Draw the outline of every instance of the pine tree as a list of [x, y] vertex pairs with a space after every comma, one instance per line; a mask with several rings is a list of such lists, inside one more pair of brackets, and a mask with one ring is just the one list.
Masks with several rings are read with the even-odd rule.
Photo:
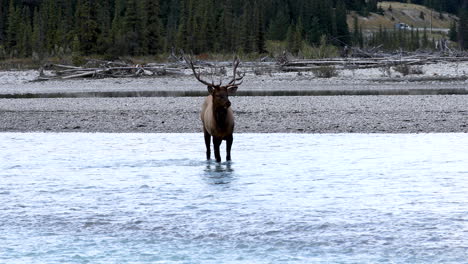
[[302, 28], [302, 22], [300, 21], [299, 20], [298, 25], [290, 25], [288, 29], [287, 36], [287, 47], [290, 52], [297, 55], [301, 50], [303, 41], [302, 36], [303, 29]]
[[303, 26], [302, 21], [300, 18], [296, 26], [294, 34], [294, 45], [293, 50], [295, 50], [297, 54], [298, 53], [302, 50], [303, 38], [303, 33], [304, 29]]
[[287, 48], [291, 53], [296, 54], [297, 52], [298, 51], [294, 50], [296, 45], [295, 44], [295, 26], [291, 24], [290, 24], [288, 28], [286, 40], [287, 46]]
[[110, 40], [112, 45], [109, 48], [107, 54], [113, 57], [118, 57], [127, 53], [127, 48], [124, 33], [124, 26], [125, 4], [126, 0], [115, 0], [114, 14], [113, 16], [111, 29], [110, 34]]
[[337, 6], [335, 10], [336, 23], [337, 33], [336, 39], [339, 39], [338, 44], [342, 46], [346, 45], [350, 45], [350, 34], [347, 22], [347, 13], [345, 4], [343, 0], [339, 0], [337, 4]]
[[3, 49], [2, 47], [5, 45], [5, 36], [4, 31], [5, 33], [5, 27], [6, 21], [5, 23], [5, 18], [7, 18], [7, 13], [5, 9], [4, 10], [4, 5], [0, 0], [0, 48]]
[[455, 21], [452, 21], [449, 32], [449, 39], [454, 42], [457, 42], [458, 40], [458, 38], [457, 25]]
[[37, 8], [34, 11], [33, 19], [33, 23], [32, 40], [31, 38], [33, 52], [37, 54], [38, 57], [41, 57], [44, 52], [44, 44], [43, 46], [44, 40], [44, 32], [42, 27], [43, 25], [42, 21], [42, 17]]
[[241, 41], [240, 39], [241, 49], [246, 53], [250, 53], [254, 51], [255, 50], [254, 45], [254, 33], [252, 25], [254, 25], [253, 10], [252, 6], [250, 2], [251, 1], [247, 1], [243, 9], [243, 13], [241, 19], [241, 32], [240, 30]]
[[269, 39], [274, 40], [283, 40], [286, 38], [287, 30], [288, 30], [289, 18], [287, 12], [287, 10], [281, 9], [279, 9], [275, 17], [270, 23], [270, 25], [268, 31], [268, 35]]
[[127, 51], [129, 55], [140, 55], [144, 54], [143, 37], [143, 24], [142, 18], [137, 0], [127, 0], [124, 21], [124, 25], [125, 39], [127, 46]]
[[425, 49], [429, 48], [429, 40], [427, 32], [427, 30], [428, 29], [424, 28], [422, 40], [421, 46], [423, 46], [421, 47]]
[[79, 37], [75, 35], [72, 42], [72, 60], [74, 65], [76, 66], [80, 66], [83, 62], [81, 55], [81, 50], [80, 52], [81, 47], [80, 40], [79, 42]]
[[261, 2], [258, 0], [256, 2], [255, 0], [254, 11], [254, 23], [255, 21], [254, 27], [255, 47], [255, 51], [261, 54], [266, 52], [265, 47], [265, 34], [263, 18], [263, 12], [261, 6], [262, 6]]
[[354, 45], [359, 44], [360, 42], [359, 23], [358, 17], [356, 16], [354, 16], [353, 19], [353, 41]]
[[460, 12], [458, 27], [458, 38], [461, 50], [462, 49], [468, 49], [468, 5], [466, 8], [462, 8]]
[[207, 6], [206, 9], [206, 17], [204, 23], [208, 24], [207, 25], [207, 30], [206, 34], [207, 38], [207, 50], [205, 51], [219, 51], [219, 48], [221, 40], [217, 37], [217, 30], [216, 23], [218, 18], [217, 15], [218, 14], [216, 6], [216, 1], [214, 0], [208, 0]]
[[[112, 26], [111, 11], [111, 0], [100, 0], [97, 4], [98, 9], [97, 14], [98, 32], [99, 32], [97, 40], [97, 52], [101, 54], [106, 54], [109, 50], [112, 44], [112, 37], [111, 30]], [[74, 41], [75, 36], [72, 40]]]
[[336, 29], [336, 25], [334, 22], [334, 14], [332, 4], [332, 2], [328, 0], [318, 0], [319, 2], [318, 8], [319, 16], [318, 15], [320, 25], [322, 29], [322, 35], [332, 36], [333, 34], [334, 29]]
[[176, 42], [180, 23], [181, 12], [183, 4], [178, 2], [180, 0], [165, 0], [161, 2], [161, 14], [167, 14], [162, 19], [163, 29], [165, 33], [165, 41], [168, 48], [173, 48], [177, 46]]
[[153, 55], [157, 54], [163, 50], [162, 26], [161, 21], [159, 17], [160, 11], [160, 7], [159, 0], [146, 0], [146, 5], [145, 9], [147, 12], [146, 28], [145, 33], [147, 41], [147, 48], [148, 54]]
[[45, 28], [45, 32], [46, 48], [49, 51], [53, 51], [59, 43], [59, 39], [57, 30], [59, 22], [61, 19], [61, 15], [60, 10], [57, 5], [57, 0], [43, 0], [41, 7]]
[[215, 12], [215, 3], [211, 0], [204, 0], [206, 1], [197, 2], [194, 15], [194, 20], [193, 24], [194, 30], [193, 38], [195, 39], [195, 49], [197, 53], [210, 51], [214, 51], [216, 46], [219, 46], [218, 41], [215, 34], [215, 25], [216, 21]]
[[367, 3], [367, 10], [370, 12], [377, 12], [378, 10], [378, 5], [377, 0], [368, 0]]
[[308, 30], [306, 34], [306, 38], [310, 45], [311, 44], [318, 44], [320, 43], [320, 39], [322, 35], [322, 32], [320, 24], [318, 17], [314, 17], [312, 20], [310, 27]]
[[96, 52], [97, 46], [97, 41], [99, 33], [98, 25], [96, 19], [96, 8], [95, 1], [91, 0], [78, 0], [76, 12], [76, 29], [79, 37], [79, 41], [81, 46], [81, 51], [84, 55], [88, 55]]
[[[413, 50], [417, 50], [421, 47], [420, 42], [421, 44], [419, 29], [416, 29], [415, 35], [414, 38], [413, 46]], [[413, 33], [413, 30], [412, 31]]]
[[19, 9], [17, 9], [15, 5], [14, 0], [10, 0], [8, 14], [7, 34], [7, 47], [10, 51], [14, 51], [17, 47], [16, 47], [18, 43], [18, 35], [20, 24], [20, 14]]
[[31, 38], [32, 32], [32, 28], [30, 18], [30, 11], [28, 7], [23, 7], [22, 15], [21, 18], [22, 20], [19, 27], [19, 32], [18, 47], [19, 56], [22, 57], [28, 57], [32, 55]]
[[232, 4], [232, 0], [224, 0], [224, 4], [221, 15], [217, 24], [218, 26], [216, 30], [216, 37], [219, 41], [220, 48], [219, 49], [224, 52], [233, 52], [236, 45], [237, 38], [235, 38], [236, 26], [233, 16], [234, 16]]
[[190, 33], [192, 47], [191, 48], [194, 52], [198, 54], [203, 52], [206, 50], [207, 44], [206, 35], [207, 37], [207, 19], [205, 15], [206, 5], [206, 1], [201, 1], [201, 4], [199, 0], [192, 0], [193, 8], [191, 14]]
[[180, 13], [180, 19], [178, 23], [178, 28], [175, 43], [176, 48], [180, 49], [187, 52], [191, 52], [194, 50], [191, 50], [188, 43], [189, 41], [188, 35], [189, 11], [188, 12], [189, 7], [187, 3], [185, 1], [181, 1], [180, 6], [181, 4]]

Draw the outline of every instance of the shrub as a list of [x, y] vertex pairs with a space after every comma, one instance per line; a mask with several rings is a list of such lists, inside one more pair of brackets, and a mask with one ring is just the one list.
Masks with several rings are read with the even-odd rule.
[[419, 75], [425, 74], [424, 73], [424, 72], [422, 68], [422, 66], [414, 66], [410, 68], [410, 74]]
[[402, 65], [398, 65], [394, 67], [394, 70], [400, 73], [404, 76], [406, 76], [410, 74], [410, 66], [406, 64], [400, 64]]
[[425, 15], [423, 11], [421, 11], [419, 17], [423, 20], [425, 20]]
[[[319, 45], [311, 45], [305, 41], [302, 41], [301, 47], [297, 55], [302, 58], [315, 59], [327, 58], [338, 57], [340, 52], [339, 53], [339, 48], [328, 43], [325, 36], [322, 36], [321, 40]], [[278, 41], [267, 41], [266, 48], [268, 52], [272, 57], [276, 57], [281, 56], [283, 52], [287, 50], [287, 43]]]
[[320, 40], [320, 45], [317, 46], [303, 45], [301, 52], [305, 58], [316, 59], [328, 58], [337, 57], [339, 56], [339, 50], [337, 47], [327, 43], [327, 41], [326, 36], [322, 36]]
[[338, 76], [338, 72], [334, 66], [321, 66], [321, 67], [311, 70], [315, 77], [320, 78], [329, 78]]
[[391, 67], [389, 65], [385, 65], [384, 67], [379, 68], [380, 72], [382, 73], [382, 77], [391, 77]]
[[402, 64], [394, 67], [394, 70], [400, 73], [404, 76], [406, 76], [412, 74], [419, 75], [424, 74], [424, 71], [422, 70], [422, 66], [413, 66], [406, 64]]
[[82, 66], [85, 62], [85, 58], [79, 55], [73, 54], [72, 57], [72, 64], [75, 66]]

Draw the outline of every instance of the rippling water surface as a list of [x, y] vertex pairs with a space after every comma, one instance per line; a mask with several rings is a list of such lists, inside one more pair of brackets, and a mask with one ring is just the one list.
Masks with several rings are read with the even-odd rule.
[[27, 134], [5, 133], [0, 135], [0, 263], [386, 263], [467, 263], [468, 249], [468, 134], [371, 135], [237, 134], [233, 148], [233, 162], [218, 164], [204, 160], [203, 136], [199, 134]]

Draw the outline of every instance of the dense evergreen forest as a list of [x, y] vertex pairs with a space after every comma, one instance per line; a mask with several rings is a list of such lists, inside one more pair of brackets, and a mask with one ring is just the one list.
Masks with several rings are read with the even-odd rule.
[[[209, 52], [220, 53], [266, 53], [266, 41], [284, 41], [292, 52], [297, 52], [302, 44], [317, 45], [325, 40], [329, 44], [340, 46], [355, 44], [360, 41], [356, 33], [349, 32], [346, 16], [351, 9], [364, 16], [372, 12], [378, 12], [378, 0], [98, 0], [0, 0], [0, 59], [10, 57], [53, 56], [60, 54], [75, 54], [86, 55], [97, 54], [111, 56], [129, 55], [134, 56], [153, 55], [169, 51], [173, 48], [193, 51], [197, 54]], [[463, 42], [463, 38], [467, 35], [468, 0], [413, 0], [408, 2], [427, 5], [441, 11], [445, 11], [462, 15], [458, 32], [462, 45], [468, 49], [468, 41]]]

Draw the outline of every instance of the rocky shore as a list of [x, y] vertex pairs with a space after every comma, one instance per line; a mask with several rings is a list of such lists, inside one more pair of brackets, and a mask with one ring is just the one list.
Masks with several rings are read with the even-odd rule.
[[[236, 133], [411, 133], [468, 132], [468, 81], [392, 82], [395, 78], [382, 82], [369, 81], [379, 73], [369, 71], [353, 73], [342, 72], [339, 77], [327, 79], [314, 78], [310, 73], [301, 74], [281, 73], [259, 76], [248, 74], [239, 90], [240, 96], [230, 97], [236, 120]], [[0, 132], [131, 132], [160, 133], [201, 132], [199, 113], [206, 89], [190, 75], [177, 77], [96, 79], [38, 82], [31, 82], [38, 74], [34, 71], [0, 72]], [[458, 73], [463, 75], [468, 68], [468, 64], [454, 65], [427, 65], [425, 71], [433, 76], [437, 71], [446, 77]], [[186, 93], [190, 96], [177, 96]]]
[[[468, 132], [468, 95], [412, 95], [408, 96], [295, 96], [231, 97], [236, 119], [236, 133], [403, 133]], [[0, 99], [0, 132], [131, 132], [164, 133], [201, 132], [201, 123], [199, 119], [199, 113], [203, 97], [137, 97], [135, 98], [52, 98], [30, 99]]]

